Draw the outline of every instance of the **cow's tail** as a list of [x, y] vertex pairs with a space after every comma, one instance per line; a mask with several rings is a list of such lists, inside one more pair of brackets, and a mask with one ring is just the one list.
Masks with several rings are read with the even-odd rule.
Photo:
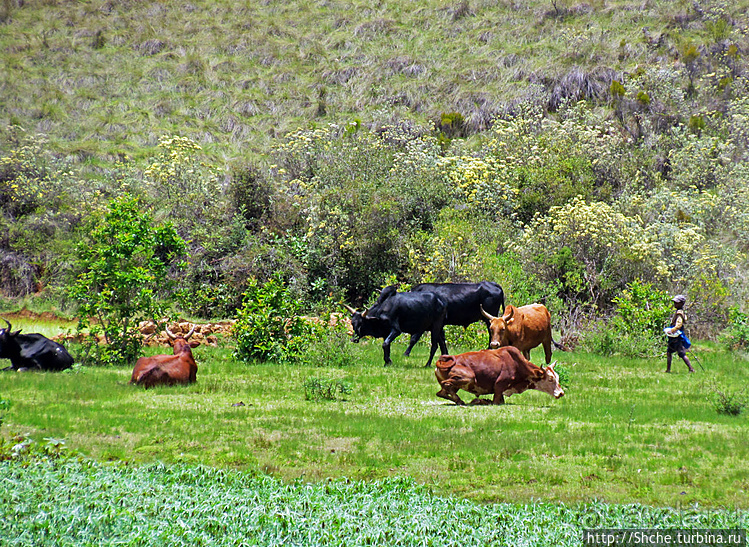
[[569, 348], [568, 348], [560, 342], [556, 342], [552, 337], [551, 340], [554, 346], [558, 349], [562, 351], [570, 351]]

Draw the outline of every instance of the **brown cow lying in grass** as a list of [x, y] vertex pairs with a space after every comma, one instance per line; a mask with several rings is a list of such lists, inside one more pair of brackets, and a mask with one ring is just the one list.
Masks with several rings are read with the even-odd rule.
[[518, 348], [509, 346], [496, 349], [465, 353], [453, 356], [444, 354], [437, 360], [435, 373], [441, 388], [437, 396], [453, 401], [459, 405], [466, 405], [457, 394], [458, 390], [462, 389], [478, 396], [471, 404], [489, 404], [488, 400], [479, 399], [481, 395], [493, 394], [492, 404], [504, 404], [504, 396], [523, 392], [529, 389], [535, 389], [546, 393], [558, 399], [565, 394], [559, 383], [559, 376], [554, 370], [556, 362], [544, 368], [535, 365], [526, 359]]
[[172, 333], [167, 326], [166, 331], [173, 346], [173, 355], [157, 355], [149, 357], [141, 357], [136, 363], [130, 380], [131, 384], [143, 385], [147, 388], [157, 385], [171, 385], [179, 383], [185, 384], [196, 382], [197, 366], [192, 354], [191, 348], [198, 347], [201, 343], [197, 341], [187, 342], [196, 329], [194, 325], [186, 335]]

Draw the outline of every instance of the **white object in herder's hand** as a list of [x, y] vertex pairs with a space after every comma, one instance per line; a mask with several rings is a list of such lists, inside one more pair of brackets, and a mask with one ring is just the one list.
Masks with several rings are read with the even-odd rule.
[[670, 331], [671, 327], [667, 327], [663, 329], [665, 334], [670, 337], [677, 337], [681, 336], [682, 332], [681, 330], [678, 330], [672, 333], [668, 331]]

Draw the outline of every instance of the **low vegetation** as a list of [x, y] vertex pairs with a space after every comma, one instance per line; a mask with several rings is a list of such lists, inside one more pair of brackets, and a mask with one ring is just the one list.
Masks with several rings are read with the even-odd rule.
[[225, 471], [199, 466], [153, 464], [141, 467], [72, 460], [54, 461], [0, 461], [1, 483], [14, 484], [0, 500], [0, 533], [7, 545], [43, 544], [53, 538], [56, 544], [86, 545], [157, 544], [165, 541], [172, 545], [419, 545], [442, 546], [461, 544], [558, 546], [579, 546], [584, 528], [612, 528], [624, 526], [642, 528], [746, 529], [747, 513], [725, 510], [705, 512], [694, 508], [656, 509], [639, 505], [609, 505], [596, 502], [582, 506], [544, 503], [477, 505], [464, 500], [442, 497], [404, 477], [365, 482], [340, 479], [311, 484], [300, 481], [289, 483], [254, 473]]

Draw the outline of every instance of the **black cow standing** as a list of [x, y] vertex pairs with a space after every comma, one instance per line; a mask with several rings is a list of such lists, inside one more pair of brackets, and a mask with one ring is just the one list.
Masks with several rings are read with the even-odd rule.
[[426, 367], [431, 364], [438, 345], [443, 354], [448, 353], [444, 337], [444, 323], [448, 305], [441, 297], [432, 293], [398, 293], [393, 286], [384, 288], [376, 304], [360, 313], [348, 305], [343, 305], [352, 313], [351, 322], [355, 335], [354, 342], [365, 336], [385, 339], [382, 345], [386, 365], [392, 364], [390, 357], [390, 344], [403, 332], [411, 334], [411, 341], [404, 355], [408, 356], [415, 344], [424, 332], [431, 331], [431, 351]]
[[[462, 326], [465, 328], [476, 321], [483, 321], [486, 325], [489, 333], [489, 323], [482, 313], [481, 307], [492, 315], [503, 315], [505, 307], [505, 299], [503, 290], [499, 284], [487, 281], [477, 283], [425, 283], [417, 285], [410, 290], [414, 293], [431, 292], [441, 297], [447, 304], [447, 313], [445, 324]], [[490, 308], [494, 312], [488, 312]]]
[[33, 370], [60, 371], [71, 367], [73, 363], [73, 358], [63, 346], [37, 333], [27, 334], [20, 334], [21, 331], [11, 332], [11, 324], [6, 320], [7, 328], [0, 330], [0, 359], [7, 359], [11, 360], [11, 366], [4, 369], [18, 371]]

